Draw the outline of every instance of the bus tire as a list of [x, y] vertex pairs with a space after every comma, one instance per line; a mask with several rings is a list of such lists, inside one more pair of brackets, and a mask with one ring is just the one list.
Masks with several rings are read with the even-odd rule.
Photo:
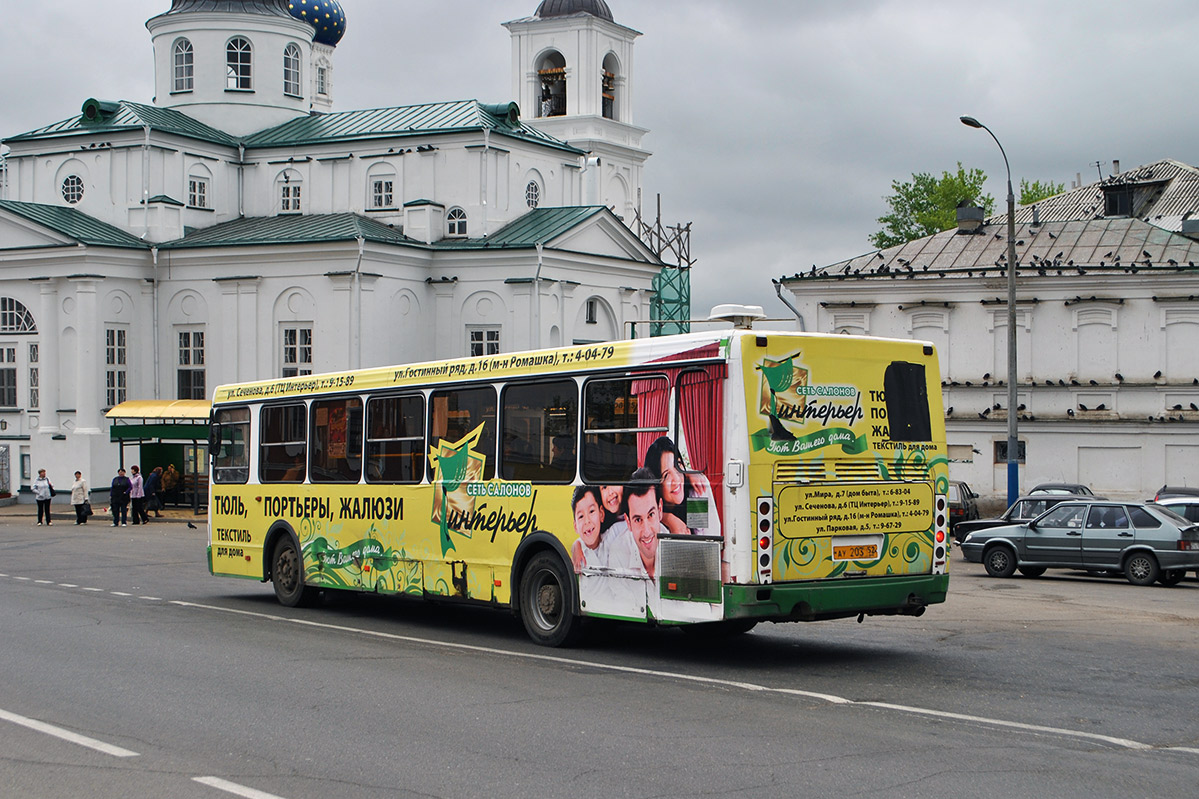
[[315, 597], [317, 590], [304, 584], [302, 556], [292, 538], [286, 534], [279, 541], [275, 547], [271, 563], [272, 567], [271, 572], [272, 583], [277, 600], [286, 607], [300, 607], [310, 604]]
[[549, 551], [541, 551], [531, 557], [522, 572], [519, 591], [519, 610], [521, 619], [530, 638], [539, 645], [554, 647], [569, 645], [577, 641], [581, 633], [581, 619], [574, 613], [574, 582], [559, 556]]

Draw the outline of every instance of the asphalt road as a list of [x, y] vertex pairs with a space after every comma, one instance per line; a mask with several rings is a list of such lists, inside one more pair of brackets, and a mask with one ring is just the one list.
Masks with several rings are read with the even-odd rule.
[[282, 609], [266, 584], [211, 578], [204, 567], [205, 532], [174, 523], [138, 528], [32, 526], [31, 519], [3, 519], [0, 533], [0, 797], [510, 797], [880, 796], [885, 797], [1152, 797], [1193, 795], [1199, 776], [1199, 713], [1195, 701], [1199, 656], [1199, 584], [1191, 578], [1174, 588], [1136, 588], [1123, 581], [1065, 572], [999, 581], [955, 556], [950, 601], [920, 617], [763, 626], [737, 639], [698, 642], [675, 631], [597, 624], [581, 648], [552, 651], [533, 646], [508, 613], [401, 599], [345, 596], [311, 609]]

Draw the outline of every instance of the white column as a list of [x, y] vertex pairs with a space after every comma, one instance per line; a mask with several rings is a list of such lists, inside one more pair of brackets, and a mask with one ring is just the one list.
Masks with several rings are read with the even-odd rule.
[[59, 398], [59, 345], [61, 334], [59, 319], [59, 303], [58, 286], [54, 280], [40, 280], [40, 312], [37, 320], [39, 353], [39, 425], [38, 432], [52, 435], [59, 432], [59, 419], [58, 410], [61, 406]]
[[100, 411], [103, 404], [101, 393], [104, 352], [104, 332], [99, 320], [97, 292], [98, 284], [102, 278], [95, 276], [85, 276], [70, 279], [75, 288], [76, 313], [78, 321], [77, 334], [76, 384], [74, 402], [76, 413], [77, 433], [96, 435], [101, 434], [103, 422]]

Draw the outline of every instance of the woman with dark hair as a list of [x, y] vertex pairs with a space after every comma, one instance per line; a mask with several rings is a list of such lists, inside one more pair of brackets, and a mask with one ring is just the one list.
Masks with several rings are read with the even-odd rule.
[[[675, 442], [667, 436], [661, 436], [650, 444], [645, 456], [645, 466], [660, 483], [664, 514], [663, 523], [671, 533], [691, 533], [711, 535], [721, 535], [720, 524], [713, 498], [713, 491], [707, 478], [701, 472], [688, 472], [681, 451]], [[689, 515], [688, 500], [695, 500]]]

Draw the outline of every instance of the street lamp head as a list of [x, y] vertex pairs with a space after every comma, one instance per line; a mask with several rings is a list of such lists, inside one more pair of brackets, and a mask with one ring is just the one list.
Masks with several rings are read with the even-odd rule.
[[983, 128], [984, 126], [974, 118], [969, 116], [961, 116], [960, 119], [961, 122], [966, 125], [975, 128]]

